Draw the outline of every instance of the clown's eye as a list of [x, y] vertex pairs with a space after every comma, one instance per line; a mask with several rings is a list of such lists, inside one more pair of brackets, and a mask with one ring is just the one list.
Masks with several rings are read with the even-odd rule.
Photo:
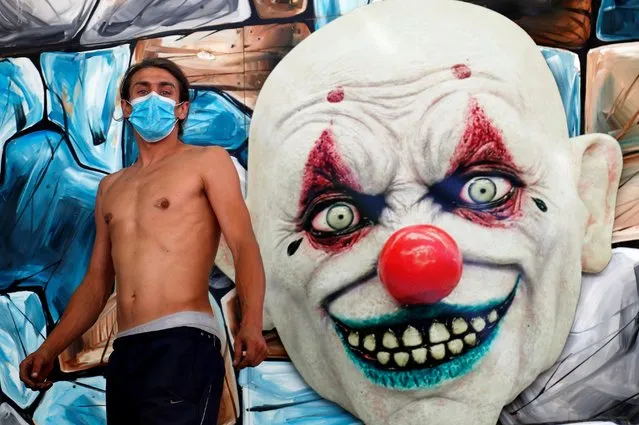
[[514, 187], [512, 183], [507, 178], [496, 176], [476, 176], [465, 183], [460, 191], [459, 196], [463, 203], [472, 208], [490, 208], [508, 199], [512, 194]]
[[370, 195], [354, 191], [343, 187], [338, 190], [328, 191], [318, 195], [311, 200], [298, 219], [298, 231], [306, 231], [312, 242], [323, 249], [338, 252], [350, 246], [366, 234], [366, 231], [379, 222], [379, 218], [386, 206], [385, 194]]
[[351, 228], [359, 225], [360, 221], [360, 217], [358, 209], [351, 204], [344, 202], [336, 202], [325, 208], [315, 215], [312, 220], [311, 226], [314, 231], [321, 233], [338, 233], [347, 232]]

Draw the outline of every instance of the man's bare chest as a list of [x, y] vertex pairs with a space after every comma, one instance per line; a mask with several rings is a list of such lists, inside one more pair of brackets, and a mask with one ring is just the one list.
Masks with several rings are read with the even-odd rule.
[[195, 210], [201, 209], [204, 198], [203, 189], [199, 181], [188, 175], [182, 175], [153, 173], [153, 175], [139, 177], [135, 176], [129, 177], [124, 175], [111, 186], [105, 195], [103, 206], [103, 218], [110, 227], [118, 223], [158, 225], [165, 221], [172, 221], [189, 214]]

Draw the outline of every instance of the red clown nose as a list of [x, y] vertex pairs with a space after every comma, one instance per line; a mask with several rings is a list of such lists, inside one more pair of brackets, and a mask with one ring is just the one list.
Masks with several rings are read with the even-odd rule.
[[386, 243], [381, 253], [378, 266], [379, 274], [381, 280], [392, 297], [402, 304], [434, 304], [450, 294], [460, 281], [463, 266], [461, 254], [454, 239], [440, 228], [429, 225], [416, 225], [403, 228], [394, 233]]

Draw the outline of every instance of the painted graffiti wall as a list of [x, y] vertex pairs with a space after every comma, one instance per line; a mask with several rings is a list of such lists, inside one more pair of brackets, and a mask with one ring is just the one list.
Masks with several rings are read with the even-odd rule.
[[[181, 66], [192, 84], [190, 112], [182, 139], [189, 144], [224, 146], [232, 156], [243, 183], [246, 179], [251, 113], [265, 79], [281, 59], [307, 36], [370, 0], [140, 0], [124, 2], [117, 0], [3, 0], [0, 4], [0, 334], [0, 424], [68, 425], [105, 423], [105, 369], [117, 329], [115, 299], [112, 295], [96, 324], [62, 354], [51, 377], [55, 385], [45, 393], [32, 392], [19, 381], [18, 363], [36, 349], [56, 324], [87, 268], [94, 236], [93, 211], [97, 186], [103, 177], [135, 162], [137, 153], [131, 128], [122, 121], [117, 88], [127, 67], [145, 58], [167, 57]], [[632, 0], [560, 0], [482, 1], [473, 1], [505, 14], [527, 31], [537, 42], [560, 88], [571, 135], [587, 132], [607, 132], [618, 139], [623, 149], [625, 165], [618, 201], [614, 243], [633, 245], [639, 238], [639, 41], [639, 2]], [[226, 336], [224, 343], [227, 372], [218, 424], [354, 424], [360, 422], [312, 391], [296, 373], [274, 331], [268, 332], [269, 356], [261, 366], [235, 373], [231, 364], [233, 336], [239, 322], [234, 283], [216, 268], [210, 274], [210, 300]]]

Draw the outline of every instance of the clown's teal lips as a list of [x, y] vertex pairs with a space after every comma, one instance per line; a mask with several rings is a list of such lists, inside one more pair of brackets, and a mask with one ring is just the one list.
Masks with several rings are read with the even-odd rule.
[[409, 307], [396, 313], [363, 320], [354, 320], [331, 315], [338, 333], [350, 357], [366, 376], [376, 384], [396, 389], [426, 388], [437, 385], [446, 379], [457, 378], [469, 372], [476, 363], [486, 354], [491, 343], [498, 332], [500, 324], [515, 297], [519, 282], [519, 276], [510, 294], [504, 298], [475, 306], [463, 306], [440, 303], [432, 306]]

